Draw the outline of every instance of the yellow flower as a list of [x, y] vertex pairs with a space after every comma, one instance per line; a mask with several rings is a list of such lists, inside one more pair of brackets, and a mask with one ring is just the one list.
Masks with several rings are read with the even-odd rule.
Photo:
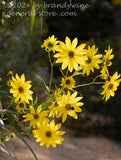
[[55, 126], [55, 121], [53, 120], [49, 123], [45, 122], [41, 125], [38, 127], [40, 128], [33, 131], [35, 139], [36, 138], [37, 138], [36, 141], [39, 142], [40, 142], [40, 146], [44, 146], [42, 145], [46, 144], [46, 148], [48, 148], [51, 144], [55, 149], [56, 145], [57, 144], [62, 144], [62, 140], [63, 141], [65, 140], [59, 135], [62, 135], [66, 133], [63, 131], [58, 131], [61, 126], [61, 123], [60, 123], [56, 125]]
[[11, 133], [10, 137], [13, 138], [16, 136], [15, 133]]
[[59, 89], [58, 88], [55, 92], [54, 100], [50, 106], [48, 107], [50, 110], [49, 117], [53, 117], [53, 119], [56, 115], [57, 117], [58, 111], [56, 109], [57, 106], [58, 108], [58, 102], [56, 102], [60, 99], [61, 95], [61, 92], [63, 92]]
[[2, 137], [1, 140], [3, 143], [9, 141], [10, 137], [8, 136], [4, 136], [6, 137]]
[[114, 57], [113, 53], [111, 56], [111, 54], [113, 50], [109, 48], [111, 47], [109, 46], [108, 45], [108, 50], [105, 50], [106, 54], [105, 56], [104, 54], [104, 64], [102, 70], [101, 69], [102, 77], [103, 79], [107, 79], [109, 76], [108, 68], [107, 67], [112, 65], [111, 61], [110, 60], [114, 58]]
[[65, 39], [65, 43], [64, 43], [60, 41], [58, 47], [56, 47], [56, 51], [60, 52], [54, 55], [54, 57], [59, 58], [56, 61], [56, 63], [62, 63], [62, 70], [63, 70], [68, 67], [68, 69], [71, 73], [73, 70], [73, 69], [78, 70], [78, 64], [84, 64], [85, 57], [84, 56], [85, 52], [84, 48], [86, 45], [87, 44], [82, 44], [77, 47], [76, 48], [78, 41], [78, 40], [76, 37], [72, 42], [71, 44], [71, 40], [67, 37]]
[[27, 114], [22, 117], [27, 118], [23, 121], [31, 121], [30, 124], [31, 127], [32, 125], [34, 129], [36, 125], [37, 126], [38, 126], [45, 121], [49, 122], [47, 121], [50, 121], [46, 118], [48, 115], [48, 111], [41, 111], [42, 109], [42, 105], [39, 105], [36, 111], [35, 111], [34, 107], [30, 105], [29, 107], [30, 109], [30, 113]]
[[7, 79], [7, 84], [10, 88], [12, 80], [10, 79], [8, 81]]
[[10, 70], [7, 75], [10, 76], [14, 75], [13, 74], [12, 70], [11, 72]]
[[120, 85], [121, 79], [118, 78], [120, 78], [120, 74], [119, 76], [117, 72], [116, 72], [112, 75], [114, 76], [110, 76], [110, 81], [106, 80], [105, 84], [101, 87], [104, 89], [102, 93], [100, 94], [103, 95], [104, 95], [103, 98], [104, 99], [107, 101], [110, 97], [110, 96], [114, 96], [115, 93], [114, 92], [118, 89], [116, 88]]
[[89, 75], [91, 71], [94, 72], [94, 68], [99, 69], [99, 67], [100, 69], [99, 64], [103, 62], [99, 59], [103, 56], [100, 54], [96, 54], [98, 50], [99, 49], [94, 47], [96, 46], [94, 44], [90, 49], [90, 46], [88, 46], [88, 49], [85, 56], [88, 58], [85, 60], [85, 64], [81, 66], [79, 70], [83, 69], [83, 74], [87, 74], [87, 77]]
[[26, 106], [24, 102], [22, 101], [21, 101], [17, 104], [16, 109], [20, 111], [21, 110], [27, 109], [26, 108]]
[[72, 89], [75, 85], [75, 81], [73, 77], [72, 76], [68, 77], [64, 78], [66, 79], [62, 78], [62, 84], [60, 85], [64, 86], [64, 88]]
[[46, 50], [50, 52], [51, 51], [53, 51], [55, 54], [55, 47], [56, 47], [58, 43], [57, 38], [56, 39], [54, 35], [50, 36], [52, 37], [48, 37], [48, 39], [44, 40], [44, 42], [42, 46], [41, 47], [46, 49]]
[[14, 79], [13, 75], [12, 77], [11, 86], [12, 88], [10, 89], [10, 93], [12, 93], [14, 98], [15, 98], [15, 101], [18, 101], [20, 98], [20, 100], [25, 102], [28, 103], [29, 103], [29, 100], [32, 100], [32, 93], [34, 93], [30, 90], [31, 86], [30, 83], [32, 82], [30, 81], [26, 81], [25, 83], [25, 76], [23, 73], [20, 78], [17, 73]]
[[58, 107], [58, 103], [59, 102], [55, 101], [51, 103], [53, 104], [48, 107], [50, 110], [49, 117], [55, 118], [53, 117], [57, 116], [58, 110], [57, 112], [56, 107]]
[[67, 94], [68, 95], [62, 95], [61, 99], [58, 101], [56, 102], [60, 105], [57, 107], [56, 106], [56, 110], [60, 113], [57, 115], [57, 118], [61, 116], [62, 116], [62, 123], [64, 123], [67, 118], [67, 114], [68, 115], [76, 119], [79, 117], [77, 115], [76, 112], [80, 112], [83, 110], [79, 107], [83, 105], [83, 103], [81, 102], [77, 102], [79, 101], [83, 98], [81, 97], [75, 97], [77, 96], [77, 92], [74, 92], [71, 96], [69, 90]]

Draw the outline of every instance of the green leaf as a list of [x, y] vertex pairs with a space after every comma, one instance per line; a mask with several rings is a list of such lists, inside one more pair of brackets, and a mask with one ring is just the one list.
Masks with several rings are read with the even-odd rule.
[[38, 105], [38, 98], [36, 94], [35, 102], [34, 100], [33, 106], [35, 110], [37, 109]]
[[16, 105], [15, 98], [13, 97], [9, 97], [11, 98], [10, 105], [14, 107], [15, 109]]
[[0, 125], [3, 130], [7, 129], [5, 127], [5, 125], [2, 119], [0, 117]]
[[16, 155], [14, 155], [10, 152], [6, 150], [6, 149], [1, 146], [0, 145], [0, 149], [3, 153], [4, 152], [8, 154], [13, 158], [17, 160], [18, 159], [14, 156]]
[[0, 100], [0, 109], [2, 109], [2, 104]]
[[32, 32], [35, 20], [35, 6], [33, 4], [31, 11], [31, 34]]
[[49, 94], [49, 88], [46, 84], [45, 82], [40, 76], [36, 75], [35, 76], [42, 81], [45, 87], [45, 88]]
[[21, 125], [17, 122], [17, 118], [16, 115], [12, 114], [7, 114], [7, 117], [10, 125], [11, 124], [14, 128], [15, 126], [15, 128], [17, 131], [25, 133], [24, 130], [23, 130]]
[[37, 156], [36, 155], [30, 146], [26, 141], [20, 134], [16, 133], [17, 136], [22, 140], [32, 153], [36, 160], [38, 160]]
[[0, 91], [0, 93], [7, 94], [9, 93], [5, 91]]
[[48, 107], [50, 104], [50, 102], [48, 103], [43, 106], [41, 111], [44, 111], [47, 107], [48, 109]]
[[[0, 110], [4, 110], [2, 108], [2, 104], [0, 100]], [[3, 114], [4, 113], [0, 112], [0, 116], [3, 116]]]

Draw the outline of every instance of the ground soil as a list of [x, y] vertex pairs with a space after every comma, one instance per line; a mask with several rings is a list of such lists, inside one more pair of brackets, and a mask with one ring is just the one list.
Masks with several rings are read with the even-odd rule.
[[[64, 141], [62, 144], [63, 145], [58, 145], [57, 148], [53, 148], [51, 147], [48, 149], [47, 150], [45, 146], [41, 147], [40, 148], [39, 143], [35, 142], [35, 139], [33, 138], [31, 139], [25, 138], [31, 147], [32, 147], [38, 158], [38, 160], [121, 160], [121, 145], [120, 143], [110, 139], [102, 137], [97, 137], [93, 136], [89, 137], [75, 137], [71, 134], [72, 133], [67, 131], [66, 135], [64, 136], [63, 136], [65, 140]], [[17, 137], [6, 143], [8, 150], [15, 154], [15, 155], [18, 159], [19, 160], [34, 160], [34, 158], [30, 151], [21, 140]], [[2, 152], [0, 152], [0, 160], [13, 160], [11, 157], [6, 154]]]

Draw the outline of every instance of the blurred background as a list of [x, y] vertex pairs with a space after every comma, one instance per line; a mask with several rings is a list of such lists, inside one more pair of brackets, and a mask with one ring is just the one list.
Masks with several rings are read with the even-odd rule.
[[[59, 40], [64, 41], [66, 36], [70, 37], [72, 41], [76, 37], [78, 37], [79, 43], [86, 43], [89, 45], [96, 45], [96, 47], [99, 47], [98, 53], [105, 54], [104, 50], [107, 50], [109, 44], [113, 49], [113, 53], [116, 57], [111, 61], [113, 62], [111, 67], [109, 67], [109, 71], [111, 75], [116, 71], [121, 74], [121, 0], [72, 0], [72, 4], [83, 4], [78, 9], [77, 7], [68, 9], [66, 8], [55, 8], [51, 7], [43, 8], [40, 7], [36, 8], [36, 14], [35, 22], [32, 34], [31, 33], [31, 18], [29, 15], [23, 16], [18, 13], [24, 12], [30, 12], [30, 6], [24, 8], [20, 7], [6, 7], [2, 0], [0, 0], [0, 76], [2, 79], [0, 85], [2, 84], [1, 90], [8, 91], [9, 89], [7, 86], [7, 75], [9, 70], [19, 74], [25, 73], [27, 80], [32, 80], [32, 88], [39, 97], [41, 102], [46, 96], [46, 93], [43, 84], [37, 79], [35, 75], [41, 76], [48, 84], [49, 82], [49, 69], [49, 63], [47, 54], [41, 47], [43, 40], [54, 34]], [[117, 140], [121, 140], [121, 85], [116, 92], [115, 97], [112, 98], [106, 103], [102, 101], [99, 95], [102, 91], [100, 86], [92, 86], [88, 87], [80, 88], [79, 92], [81, 92], [83, 96], [83, 101], [85, 105], [83, 107], [83, 112], [79, 114], [78, 120], [75, 120], [69, 117], [64, 125], [69, 128], [73, 128], [73, 134], [76, 136], [103, 135]], [[83, 83], [91, 81], [99, 72], [95, 71], [95, 74], [91, 74], [88, 78], [78, 76], [76, 79], [77, 83]], [[54, 69], [54, 79], [53, 84], [58, 83], [61, 79], [61, 73], [59, 73], [59, 69], [56, 66]], [[39, 14], [42, 10], [45, 12], [55, 12], [58, 14], [55, 16], [46, 15], [40, 16]], [[8, 96], [7, 98], [4, 93], [0, 95], [1, 102], [7, 103]], [[43, 0], [48, 4], [56, 4], [61, 3], [56, 0]], [[11, 11], [18, 14], [16, 16], [8, 15], [9, 11]], [[69, 0], [61, 0], [62, 5], [64, 3], [69, 4]], [[68, 12], [74, 12], [78, 15], [68, 15], [67, 11]], [[25, 2], [24, 0], [15, 0], [16, 4], [20, 2]], [[63, 11], [66, 15], [60, 16], [60, 15]], [[10, 3], [10, 0], [6, 0], [5, 3]], [[37, 4], [38, 2], [37, 0], [33, 1]], [[30, 1], [26, 0], [26, 3], [28, 2]]]

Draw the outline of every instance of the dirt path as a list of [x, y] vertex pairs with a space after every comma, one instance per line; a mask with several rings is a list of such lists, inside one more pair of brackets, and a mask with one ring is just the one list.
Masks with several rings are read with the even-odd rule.
[[[28, 142], [31, 146], [36, 154], [38, 158], [38, 160], [121, 160], [121, 145], [111, 140], [101, 137], [89, 137], [85, 138], [73, 137], [72, 135], [68, 135], [67, 136], [68, 132], [64, 137], [65, 140], [62, 145], [58, 145], [56, 149], [52, 148], [46, 149], [45, 147], [41, 147], [40, 148], [39, 143], [35, 142], [35, 139], [32, 138], [31, 140], [27, 139]], [[17, 138], [13, 139], [6, 144], [9, 150], [10, 151], [15, 154], [18, 159], [19, 160], [34, 160], [34, 158], [30, 151], [28, 149], [20, 139], [16, 137]], [[9, 156], [2, 152], [0, 152], [0, 160], [14, 160]]]

